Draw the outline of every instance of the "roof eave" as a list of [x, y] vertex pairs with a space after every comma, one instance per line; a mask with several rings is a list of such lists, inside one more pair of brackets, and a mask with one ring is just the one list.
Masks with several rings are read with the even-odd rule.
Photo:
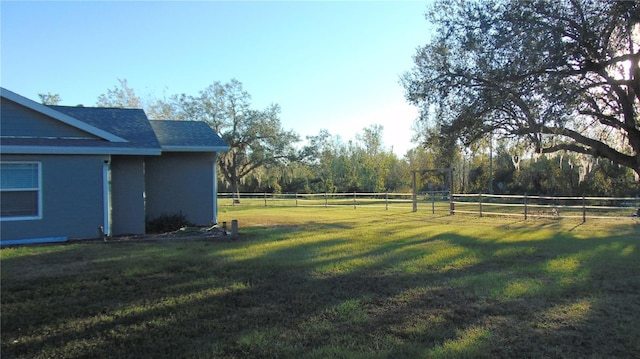
[[74, 147], [52, 146], [0, 146], [0, 153], [4, 154], [45, 155], [153, 155], [161, 155], [161, 150], [156, 148], [138, 148], [116, 147], [105, 148], [95, 147]]
[[225, 152], [229, 151], [229, 146], [178, 146], [166, 145], [161, 147], [163, 152]]

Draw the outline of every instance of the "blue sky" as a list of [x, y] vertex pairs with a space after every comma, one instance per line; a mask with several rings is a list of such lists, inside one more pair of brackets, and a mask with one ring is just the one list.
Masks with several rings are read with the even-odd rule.
[[325, 2], [221, 2], [215, 1], [169, 2], [164, 1], [112, 2], [75, 1], [57, 2], [2, 1], [0, 5], [1, 23], [1, 83], [3, 87], [38, 102], [38, 93], [59, 93], [64, 105], [95, 105], [98, 96], [118, 84], [118, 79], [125, 79], [140, 97], [161, 97], [179, 93], [194, 95], [216, 81], [226, 82], [233, 78], [238, 79], [252, 96], [253, 108], [262, 108], [277, 102], [282, 108], [281, 117], [283, 128], [296, 131], [303, 139], [324, 129], [346, 141], [353, 138], [365, 127], [376, 124], [383, 125], [384, 145], [401, 156], [411, 147], [412, 125], [418, 110], [406, 103], [399, 78], [403, 72], [411, 70], [415, 49], [428, 41], [430, 28], [423, 16], [429, 3], [416, 1], [396, 2], [329, 1]]

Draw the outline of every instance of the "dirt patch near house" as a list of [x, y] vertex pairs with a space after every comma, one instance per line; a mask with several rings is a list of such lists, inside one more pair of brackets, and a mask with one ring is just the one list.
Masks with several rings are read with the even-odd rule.
[[142, 241], [182, 240], [206, 240], [211, 239], [222, 240], [237, 239], [237, 236], [233, 236], [230, 232], [222, 228], [214, 227], [185, 227], [173, 232], [127, 235], [121, 235], [110, 237], [91, 239], [75, 240], [71, 240], [68, 242], [79, 243], [104, 242], [108, 243]]

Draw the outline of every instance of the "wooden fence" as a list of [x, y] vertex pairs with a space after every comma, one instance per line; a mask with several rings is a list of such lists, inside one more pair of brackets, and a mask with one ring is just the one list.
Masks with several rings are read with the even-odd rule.
[[525, 219], [552, 218], [578, 218], [584, 221], [589, 218], [640, 218], [640, 199], [636, 197], [595, 197], [539, 196], [515, 195], [467, 194], [453, 194], [453, 202], [455, 209], [455, 213], [477, 214], [482, 217], [488, 215], [519, 216]]
[[[248, 202], [251, 205], [260, 204], [266, 207], [271, 206], [317, 207], [353, 206], [355, 209], [359, 206], [378, 207], [387, 209], [392, 208], [411, 208], [412, 200], [412, 193], [327, 193], [305, 194], [284, 194], [262, 193], [239, 193], [240, 203]], [[232, 193], [218, 193], [219, 205], [236, 205]]]
[[[450, 197], [448, 191], [433, 191], [415, 194], [408, 193], [337, 193], [295, 194], [251, 193], [240, 193], [240, 205], [247, 205], [301, 207], [342, 207], [347, 206], [355, 208], [361, 207], [390, 209], [397, 208], [424, 212], [455, 215], [456, 213], [482, 216], [512, 216], [535, 220], [543, 218], [557, 219], [562, 218], [578, 218], [584, 221], [590, 218], [640, 218], [640, 197], [578, 197], [477, 194], [454, 194]], [[219, 193], [219, 206], [236, 206], [232, 193]]]

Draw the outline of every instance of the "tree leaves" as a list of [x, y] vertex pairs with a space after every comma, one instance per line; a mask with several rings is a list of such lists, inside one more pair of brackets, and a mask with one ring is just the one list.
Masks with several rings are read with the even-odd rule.
[[127, 108], [133, 108], [138, 109], [143, 107], [141, 99], [136, 95], [134, 90], [129, 87], [126, 79], [118, 79], [119, 87], [114, 85], [114, 88], [107, 90], [107, 93], [99, 95], [97, 103], [98, 107]]
[[[431, 128], [437, 127], [443, 136], [469, 144], [492, 132], [502, 136], [516, 136], [526, 138], [530, 144], [544, 152], [570, 150], [606, 158], [640, 172], [640, 109], [640, 4], [632, 2], [578, 0], [574, 1], [487, 1], [437, 2], [426, 17], [439, 28], [429, 43], [417, 50], [414, 69], [402, 77], [407, 100], [423, 109], [422, 120], [431, 122]], [[543, 142], [542, 137], [553, 136], [553, 145]], [[433, 132], [424, 139], [434, 140]]]

